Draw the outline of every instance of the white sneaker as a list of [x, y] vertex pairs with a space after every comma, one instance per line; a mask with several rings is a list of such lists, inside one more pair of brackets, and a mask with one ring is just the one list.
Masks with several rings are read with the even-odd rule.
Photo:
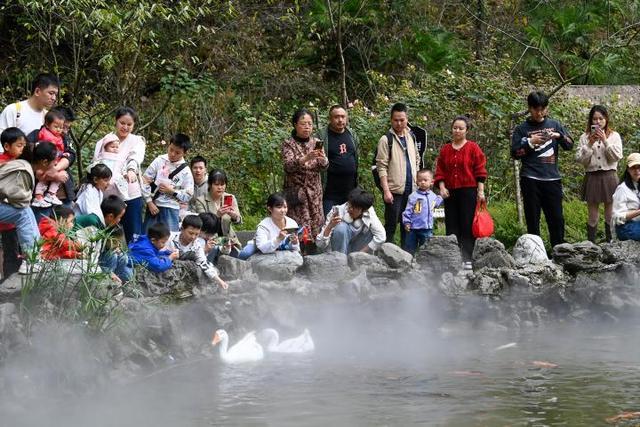
[[44, 198], [45, 201], [50, 203], [52, 205], [61, 205], [64, 203], [63, 202], [59, 200], [55, 194], [51, 193], [47, 193]]
[[472, 270], [473, 268], [472, 262], [470, 261], [465, 261], [467, 262], [463, 262], [463, 269], [468, 270]]
[[39, 263], [31, 264], [29, 263], [25, 260], [23, 260], [19, 268], [18, 273], [22, 275], [39, 272], [41, 270], [41, 266]]
[[41, 197], [39, 198], [34, 198], [31, 204], [31, 206], [41, 208], [47, 208], [53, 206], [49, 202], [44, 199], [46, 198]]

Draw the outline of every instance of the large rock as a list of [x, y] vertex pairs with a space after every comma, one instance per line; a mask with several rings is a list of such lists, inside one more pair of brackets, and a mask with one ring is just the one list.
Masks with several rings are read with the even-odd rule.
[[256, 273], [261, 280], [280, 280], [284, 281], [292, 279], [295, 273], [303, 266], [304, 262], [303, 258], [298, 252], [288, 251], [277, 251], [270, 254], [255, 254], [250, 259], [253, 272]]
[[155, 273], [143, 268], [136, 268], [136, 281], [140, 286], [146, 296], [171, 295], [181, 298], [192, 296], [194, 287], [199, 287], [203, 290], [209, 290], [214, 291], [218, 288], [213, 281], [206, 276], [201, 268], [193, 261], [188, 261], [176, 260], [173, 264], [172, 268], [162, 273]]
[[515, 260], [513, 258], [505, 249], [504, 245], [500, 242], [492, 238], [482, 238], [477, 240], [476, 240], [473, 252], [473, 263], [474, 269], [480, 269], [484, 267], [495, 268], [499, 268], [503, 267], [508, 268], [512, 268], [516, 266]]
[[563, 266], [568, 273], [575, 274], [580, 271], [595, 271], [603, 267], [602, 258], [603, 260], [603, 251], [599, 246], [589, 241], [585, 241], [574, 244], [565, 243], [554, 246], [552, 254], [553, 261], [558, 264]]
[[339, 281], [351, 276], [351, 269], [349, 268], [347, 255], [340, 252], [333, 252], [333, 251], [315, 255], [305, 256], [304, 261], [303, 270], [311, 281]]
[[17, 302], [21, 299], [22, 285], [22, 276], [17, 273], [15, 273], [3, 281], [0, 285], [0, 302]]
[[388, 264], [378, 257], [368, 253], [362, 252], [353, 252], [348, 255], [348, 264], [351, 269], [356, 272], [365, 271], [369, 279], [383, 277], [390, 278], [398, 276], [398, 271], [389, 267]]
[[391, 243], [383, 243], [378, 251], [378, 256], [382, 259], [392, 268], [401, 269], [405, 269], [411, 267], [413, 259], [412, 255], [402, 249], [396, 245]]
[[515, 261], [518, 265], [548, 263], [549, 261], [544, 244], [540, 236], [531, 234], [525, 234], [519, 237], [512, 251], [513, 257]]
[[620, 241], [617, 240], [610, 243], [606, 243], [601, 245], [603, 252], [603, 262], [610, 264], [614, 264], [620, 262], [638, 265], [640, 266], [640, 242], [632, 240]]
[[461, 269], [462, 259], [456, 236], [454, 235], [446, 236], [433, 236], [430, 241], [419, 250], [416, 257], [417, 262], [424, 268], [428, 268], [436, 273], [451, 272], [456, 272]]
[[17, 308], [13, 303], [2, 303], [0, 307], [0, 361], [4, 360], [7, 355], [17, 349], [26, 344], [27, 340], [23, 326], [21, 322]]
[[243, 279], [249, 278], [252, 272], [251, 263], [240, 259], [225, 255], [221, 255], [218, 259], [217, 266], [220, 272], [221, 277], [226, 280]]

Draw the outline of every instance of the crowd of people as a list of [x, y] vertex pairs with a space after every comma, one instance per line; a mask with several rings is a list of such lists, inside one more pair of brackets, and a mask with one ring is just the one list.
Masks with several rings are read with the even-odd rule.
[[[372, 168], [384, 203], [384, 226], [374, 210], [374, 195], [360, 187], [359, 137], [349, 125], [348, 110], [337, 104], [329, 109], [327, 126], [315, 133], [312, 114], [304, 108], [293, 113], [291, 136], [282, 142], [283, 192], [269, 195], [266, 201], [267, 216], [259, 223], [254, 238], [243, 247], [234, 229], [243, 221], [237, 198], [226, 190], [229, 180], [225, 171], [213, 168], [208, 172], [207, 159], [197, 155], [186, 161], [193, 144], [188, 135], [177, 133], [168, 140], [167, 151], [143, 167], [147, 141], [135, 132], [138, 117], [134, 109], [125, 106], [114, 111], [114, 130], [97, 141], [89, 170], [77, 189], [69, 169], [77, 159], [69, 135], [76, 116], [69, 107], [55, 106], [60, 85], [56, 75], [42, 74], [35, 78], [29, 99], [6, 106], [0, 116], [0, 213], [3, 253], [3, 276], [37, 269], [37, 259], [84, 258], [82, 239], [69, 238], [70, 234], [104, 233], [105, 242], [99, 249], [98, 265], [117, 282], [130, 281], [136, 264], [158, 273], [168, 270], [179, 260], [193, 260], [214, 284], [226, 288], [215, 266], [221, 253], [241, 259], [277, 251], [303, 251], [308, 254], [330, 250], [344, 253], [376, 251], [384, 242], [394, 242], [397, 227], [401, 247], [412, 255], [433, 236], [436, 208], [444, 206], [446, 234], [456, 235], [465, 268], [470, 268], [475, 239], [471, 228], [477, 205], [485, 201], [486, 157], [479, 145], [466, 137], [473, 123], [465, 115], [452, 118], [450, 140], [441, 147], [433, 170], [423, 167], [422, 151], [410, 125], [407, 105], [396, 102], [390, 110], [390, 129], [379, 139]], [[613, 229], [619, 239], [640, 240], [640, 153], [629, 154], [621, 184], [617, 178], [617, 166], [623, 156], [621, 136], [612, 129], [606, 107], [597, 104], [591, 109], [575, 157], [586, 168], [582, 196], [588, 207], [587, 236], [595, 243], [600, 204], [604, 204], [606, 240], [611, 240]], [[571, 150], [575, 142], [561, 123], [548, 117], [548, 96], [538, 90], [527, 95], [529, 117], [513, 130], [510, 155], [521, 161], [520, 180], [528, 233], [540, 235], [540, 213], [544, 212], [552, 246], [564, 242], [563, 190], [558, 165], [559, 149]], [[22, 260], [34, 247], [40, 250], [39, 257]]]

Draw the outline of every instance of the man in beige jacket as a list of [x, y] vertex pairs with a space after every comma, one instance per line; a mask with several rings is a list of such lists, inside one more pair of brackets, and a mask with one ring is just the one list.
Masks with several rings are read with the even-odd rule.
[[[388, 133], [380, 138], [377, 149], [376, 166], [380, 179], [385, 205], [385, 218], [386, 242], [393, 242], [396, 226], [400, 221], [402, 213], [406, 206], [409, 196], [413, 191], [416, 180], [416, 175], [420, 161], [420, 155], [415, 142], [415, 138], [408, 127], [408, 107], [402, 103], [395, 103], [391, 109], [391, 128]], [[401, 244], [404, 244], [406, 232], [401, 226]]]

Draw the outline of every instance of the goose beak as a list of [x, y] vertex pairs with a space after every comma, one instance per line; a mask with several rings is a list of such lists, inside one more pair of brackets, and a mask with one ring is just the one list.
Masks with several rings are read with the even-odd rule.
[[221, 340], [221, 339], [218, 333], [216, 332], [213, 337], [211, 342], [212, 346], [214, 346], [218, 344]]

